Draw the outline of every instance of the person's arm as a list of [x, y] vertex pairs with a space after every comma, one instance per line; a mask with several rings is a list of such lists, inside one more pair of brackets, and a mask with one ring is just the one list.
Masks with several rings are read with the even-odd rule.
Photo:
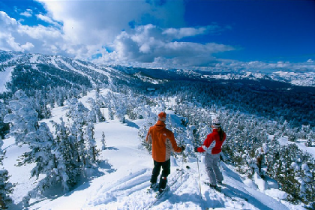
[[150, 128], [149, 130], [146, 137], [146, 142], [150, 144], [152, 144], [152, 137], [150, 132]]
[[177, 144], [175, 140], [174, 134], [172, 133], [170, 133], [168, 137], [170, 138], [168, 138], [171, 143], [172, 147], [174, 151], [180, 153], [178, 152], [182, 152], [182, 148], [177, 146]]
[[[202, 153], [210, 149], [213, 150], [211, 149], [215, 146], [215, 142], [213, 140], [215, 139], [213, 139], [211, 134], [209, 134], [205, 140], [202, 146], [198, 147], [195, 148], [195, 152], [199, 152]], [[213, 142], [214, 144], [212, 147]]]

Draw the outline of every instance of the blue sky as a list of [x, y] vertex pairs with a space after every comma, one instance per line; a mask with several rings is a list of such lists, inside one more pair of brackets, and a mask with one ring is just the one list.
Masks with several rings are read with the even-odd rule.
[[289, 67], [296, 64], [309, 66], [314, 65], [315, 57], [315, 1], [309, 0], [157, 0], [118, 0], [114, 1], [100, 0], [0, 0], [0, 49], [37, 53], [61, 55], [92, 61], [97, 63], [131, 65], [154, 67], [189, 68], [203, 68], [223, 65], [250, 66], [249, 68], [273, 68], [285, 65]]
[[236, 52], [227, 56], [246, 61], [254, 60], [275, 61], [282, 60], [298, 62], [304, 60], [310, 56], [314, 59], [315, 45], [315, 1], [283, 1], [279, 0], [255, 1], [221, 1], [198, 1], [199, 3], [191, 2], [187, 5], [190, 9], [186, 11], [185, 17], [188, 24], [192, 26], [208, 24], [210, 20], [224, 26], [230, 26], [232, 29], [213, 37], [203, 37], [219, 42], [241, 48]]

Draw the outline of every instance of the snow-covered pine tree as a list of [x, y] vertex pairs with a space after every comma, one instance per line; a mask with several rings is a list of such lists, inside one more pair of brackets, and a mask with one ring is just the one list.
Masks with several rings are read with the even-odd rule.
[[114, 112], [112, 108], [110, 106], [108, 109], [108, 117], [110, 120], [114, 120]]
[[113, 105], [115, 106], [113, 106], [115, 110], [115, 112], [117, 117], [121, 123], [125, 123], [125, 116], [127, 112], [126, 100], [125, 99], [123, 96], [119, 96], [122, 98], [116, 98], [116, 100], [114, 101], [116, 101]]
[[210, 123], [199, 123], [199, 129], [198, 131], [200, 132], [195, 131], [195, 133], [198, 133], [199, 137], [198, 135], [199, 139], [197, 137], [196, 140], [199, 144], [203, 143], [203, 142], [206, 138], [209, 133], [210, 135], [211, 130], [210, 127]]
[[98, 152], [96, 148], [96, 142], [94, 136], [94, 126], [93, 122], [88, 122], [88, 124], [85, 128], [85, 140], [87, 148], [87, 166], [89, 167], [95, 164], [97, 160]]
[[63, 176], [68, 179], [66, 183], [62, 183], [65, 190], [69, 187], [73, 186], [77, 183], [78, 179], [78, 175], [80, 175], [80, 166], [77, 161], [78, 161], [78, 154], [76, 146], [76, 129], [73, 125], [71, 130], [66, 127], [64, 122], [62, 118], [61, 119], [61, 123], [59, 124], [54, 122], [53, 124], [55, 128], [56, 144], [56, 148], [55, 152], [57, 160], [63, 164], [60, 165], [64, 165], [64, 168], [60, 167], [62, 168], [59, 170], [63, 170]]
[[14, 185], [8, 181], [9, 178], [8, 171], [2, 167], [3, 163], [2, 163], [5, 153], [2, 149], [3, 143], [1, 136], [0, 137], [0, 209], [2, 209], [6, 208], [8, 204], [12, 203], [12, 199], [9, 195], [13, 192]]
[[56, 93], [56, 102], [58, 106], [64, 106], [65, 96], [66, 95], [64, 95], [66, 91], [65, 92], [64, 88], [61, 87], [60, 89], [62, 89]]
[[132, 92], [130, 89], [128, 92], [127, 101], [129, 102], [125, 105], [127, 105], [127, 112], [126, 114], [128, 115], [129, 119], [133, 120], [137, 119], [137, 115], [134, 111], [136, 107], [138, 107], [141, 103], [140, 97], [139, 97]]
[[96, 114], [94, 110], [93, 109], [88, 112], [87, 121], [90, 122], [95, 123], [100, 120], [98, 119]]
[[86, 163], [87, 154], [84, 136], [84, 127], [87, 123], [88, 122], [87, 118], [89, 110], [80, 102], [75, 98], [74, 98], [70, 100], [70, 105], [69, 110], [66, 115], [72, 119], [71, 133], [75, 134], [71, 136], [75, 137], [73, 139], [72, 137], [74, 148], [72, 149], [76, 151], [77, 156], [77, 164], [80, 165], [81, 169], [85, 169]]
[[77, 122], [83, 125], [87, 122], [87, 118], [89, 110], [84, 106], [82, 102], [80, 102], [75, 98], [74, 98], [70, 100], [69, 112], [68, 110], [67, 115], [67, 116], [71, 118], [72, 120]]
[[150, 153], [152, 149], [152, 145], [146, 142], [146, 138], [148, 131], [149, 127], [147, 125], [143, 125], [138, 131], [138, 135], [140, 139], [141, 143], [141, 145], [145, 148], [146, 148]]
[[35, 167], [31, 171], [31, 177], [35, 177], [38, 179], [40, 175], [44, 175], [44, 178], [39, 181], [35, 189], [29, 192], [27, 196], [23, 200], [26, 206], [31, 198], [40, 195], [42, 195], [44, 191], [59, 184], [63, 187], [64, 190], [68, 190], [68, 177], [66, 173], [66, 169], [63, 157], [59, 154], [58, 147], [53, 136], [50, 131], [46, 123], [41, 123], [38, 130], [35, 132], [29, 133], [26, 137], [30, 143], [29, 146], [32, 151], [25, 152], [20, 160], [19, 165], [29, 164], [34, 163]]
[[106, 149], [106, 145], [105, 134], [106, 133], [102, 132], [102, 137], [101, 141], [102, 145], [102, 150], [105, 150]]
[[[100, 97], [98, 93], [97, 96], [96, 100], [97, 100], [96, 102], [93, 98], [89, 98], [89, 102], [91, 105], [91, 110], [90, 112], [95, 112], [93, 113], [95, 116], [95, 122], [104, 122], [105, 120], [105, 119], [102, 113], [101, 112], [101, 107], [100, 103], [102, 103], [100, 99]], [[90, 116], [91, 113], [89, 113]]]
[[315, 132], [312, 131], [314, 130], [310, 130], [308, 134], [306, 136], [307, 140], [305, 144], [306, 144], [307, 147], [314, 147], [315, 145]]
[[8, 115], [8, 110], [6, 108], [4, 103], [0, 101], [0, 138], [4, 138], [5, 134], [7, 133], [9, 129], [9, 125], [6, 123], [4, 123], [4, 118], [7, 113]]
[[81, 168], [85, 168], [86, 164], [86, 158], [87, 154], [86, 150], [84, 137], [83, 124], [82, 124], [79, 122], [74, 121], [74, 123], [76, 126], [77, 134], [76, 143], [76, 147], [78, 154], [78, 163], [83, 167]]
[[[312, 185], [314, 181], [313, 179], [312, 181], [312, 173], [307, 163], [303, 163], [300, 167], [300, 171], [301, 177], [300, 181], [301, 185], [300, 190], [301, 194], [300, 195], [301, 199], [304, 201], [314, 200], [314, 193]], [[310, 166], [313, 164], [309, 161]]]
[[14, 136], [16, 144], [20, 145], [25, 144], [29, 144], [28, 139], [24, 138], [28, 133], [35, 132], [38, 128], [38, 114], [33, 107], [33, 104], [31, 100], [22, 90], [19, 90], [14, 93], [13, 100], [12, 99], [9, 103], [9, 108], [11, 112], [5, 116], [4, 121], [5, 123], [9, 123], [10, 125], [10, 136]]
[[46, 93], [41, 90], [37, 90], [35, 91], [34, 100], [34, 105], [36, 110], [38, 114], [39, 119], [43, 119], [51, 117], [51, 109], [47, 106], [49, 101], [48, 100], [46, 97]]

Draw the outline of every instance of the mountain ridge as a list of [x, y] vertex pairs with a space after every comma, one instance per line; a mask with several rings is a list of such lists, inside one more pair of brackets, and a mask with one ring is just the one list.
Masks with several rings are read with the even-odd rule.
[[[243, 70], [239, 71], [224, 70], [220, 71], [215, 70], [211, 71], [176, 69], [149, 68], [129, 67], [117, 65], [97, 65], [93, 63], [75, 59], [60, 56], [35, 54], [27, 54], [19, 52], [14, 52], [0, 51], [0, 58], [2, 73], [6, 68], [6, 67], [18, 65], [34, 65], [38, 64], [51, 65], [64, 71], [68, 71], [71, 70], [84, 76], [89, 78], [93, 85], [94, 86], [107, 82], [109, 74], [110, 73], [117, 79], [128, 81], [137, 80], [133, 82], [136, 84], [140, 81], [153, 84], [163, 82], [163, 80], [193, 80], [211, 82], [215, 80], [232, 81], [247, 80], [280, 82], [284, 84], [290, 84], [293, 89], [297, 87], [315, 87], [315, 72], [293, 72], [276, 70], [271, 73], [265, 73], [251, 72]], [[147, 79], [141, 78], [139, 77], [147, 77]]]

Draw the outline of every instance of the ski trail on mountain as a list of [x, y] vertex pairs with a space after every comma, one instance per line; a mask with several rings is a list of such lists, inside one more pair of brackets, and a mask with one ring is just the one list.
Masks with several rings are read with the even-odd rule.
[[96, 206], [100, 205], [104, 205], [111, 202], [115, 202], [122, 196], [127, 196], [135, 192], [148, 187], [149, 185], [148, 180], [150, 179], [151, 173], [148, 169], [143, 169], [139, 171], [138, 171], [127, 176], [121, 179], [116, 181], [116, 182], [109, 186], [105, 185], [101, 186], [100, 188], [95, 195], [91, 196], [97, 198], [97, 199], [89, 201], [88, 205]]
[[[95, 86], [96, 88], [96, 84], [91, 76], [81, 71], [74, 68], [73, 66], [66, 62], [62, 59], [55, 59], [57, 60], [63, 64], [64, 65], [71, 70], [80, 74], [88, 78], [92, 84], [94, 88]], [[54, 59], [52, 57], [51, 61], [52, 60], [53, 65], [57, 66], [55, 67], [58, 68], [63, 69], [61, 68], [60, 68]]]

